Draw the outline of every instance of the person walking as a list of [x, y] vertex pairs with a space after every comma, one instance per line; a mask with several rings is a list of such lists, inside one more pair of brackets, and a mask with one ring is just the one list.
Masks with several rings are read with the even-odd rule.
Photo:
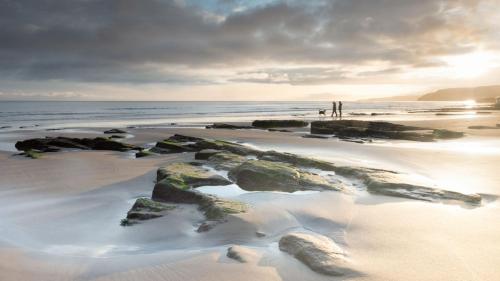
[[340, 100], [338, 103], [339, 103], [339, 116], [342, 117], [342, 108], [343, 104]]
[[337, 115], [336, 102], [332, 102], [332, 112], [331, 117], [333, 117], [335, 113], [335, 118], [336, 117], [339, 115]]

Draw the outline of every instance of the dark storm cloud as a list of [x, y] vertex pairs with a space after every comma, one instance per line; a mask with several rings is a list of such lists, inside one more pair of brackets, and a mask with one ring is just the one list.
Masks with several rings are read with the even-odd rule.
[[[473, 49], [477, 40], [489, 41], [481, 36], [490, 32], [486, 26], [476, 26], [471, 18], [481, 1], [450, 0], [446, 1], [425, 0], [411, 1], [389, 0], [349, 0], [301, 2], [295, 1], [263, 3], [239, 12], [231, 12], [230, 5], [242, 5], [243, 1], [222, 1], [226, 12], [218, 14], [218, 8], [208, 9], [193, 2], [158, 0], [58, 0], [0, 0], [0, 75], [5, 79], [45, 80], [56, 79], [72, 81], [148, 83], [210, 83], [210, 72], [201, 77], [199, 69], [218, 71], [242, 67], [258, 66], [266, 63], [304, 65], [304, 68], [266, 70], [268, 78], [239, 77], [237, 73], [227, 80], [272, 83], [326, 83], [347, 78], [348, 74], [336, 69], [339, 65], [361, 65], [370, 61], [382, 61], [394, 66], [393, 70], [400, 66], [417, 67], [436, 63], [433, 57], [438, 55], [467, 52]], [[332, 65], [332, 67], [309, 67], [312, 64]]]

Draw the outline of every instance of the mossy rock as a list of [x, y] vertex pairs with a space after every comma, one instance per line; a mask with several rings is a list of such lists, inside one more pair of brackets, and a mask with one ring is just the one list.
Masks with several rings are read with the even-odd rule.
[[165, 141], [157, 142], [155, 146], [162, 149], [166, 149], [171, 152], [176, 153], [183, 152], [192, 151], [192, 149], [184, 144], [173, 141], [167, 140], [163, 140]]
[[451, 130], [441, 129], [435, 129], [437, 130], [433, 130], [433, 135], [435, 138], [442, 139], [451, 139], [460, 138], [464, 136], [464, 133], [462, 132], [450, 131]]
[[207, 185], [227, 185], [232, 183], [223, 177], [212, 172], [202, 167], [194, 165], [187, 163], [173, 163], [158, 169], [157, 174], [157, 182], [160, 182], [166, 180], [184, 189], [190, 187], [197, 187]]
[[234, 168], [240, 165], [247, 160], [246, 158], [240, 155], [235, 154], [228, 152], [220, 152], [209, 157], [208, 160], [208, 164], [219, 170], [229, 170]]
[[299, 190], [315, 190], [319, 189], [340, 190], [341, 188], [327, 182], [324, 178], [319, 175], [303, 171], [287, 163], [279, 162], [274, 162], [262, 160], [249, 160], [229, 171], [229, 176], [243, 189], [253, 191], [276, 191], [293, 192]]
[[271, 161], [278, 162], [284, 162], [299, 167], [314, 168], [326, 171], [333, 171], [337, 168], [335, 165], [329, 162], [312, 158], [305, 157], [294, 154], [288, 153], [284, 153], [273, 151], [264, 151], [258, 158], [261, 160]]
[[248, 210], [248, 206], [244, 203], [237, 201], [230, 200], [218, 198], [214, 196], [204, 196], [204, 199], [199, 203], [199, 208], [204, 214], [207, 220], [220, 220], [224, 219], [227, 215], [232, 214], [244, 213]]
[[235, 143], [230, 142], [221, 140], [203, 140], [195, 143], [190, 146], [198, 150], [211, 149], [225, 151], [244, 156], [251, 155], [260, 155], [261, 151], [253, 149], [249, 147]]
[[147, 150], [143, 150], [141, 151], [140, 151], [135, 154], [136, 158], [140, 158], [149, 156], [154, 155], [151, 151]]
[[199, 150], [196, 154], [195, 152], [195, 159], [198, 160], [206, 160], [210, 157], [221, 152], [220, 150], [210, 149], [204, 149], [200, 151]]
[[104, 134], [116, 134], [118, 133], [123, 134], [127, 133], [126, 131], [119, 129], [112, 129], [104, 131]]
[[34, 159], [38, 159], [42, 157], [42, 152], [34, 150], [27, 150], [20, 154], [30, 158]]
[[167, 204], [160, 202], [154, 201], [150, 199], [146, 198], [138, 198], [134, 204], [127, 214], [127, 219], [129, 223], [133, 223], [133, 220], [147, 220], [160, 217], [165, 215], [166, 211], [175, 209], [177, 206]]
[[379, 194], [390, 196], [406, 198], [433, 202], [456, 201], [478, 205], [480, 204], [482, 199], [480, 195], [476, 194], [465, 194], [453, 191], [450, 191], [437, 188], [408, 183], [398, 173], [382, 171], [370, 171], [369, 171], [363, 178], [369, 192]]

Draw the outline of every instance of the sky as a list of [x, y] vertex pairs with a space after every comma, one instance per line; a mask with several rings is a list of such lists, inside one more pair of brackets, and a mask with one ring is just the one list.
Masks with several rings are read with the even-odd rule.
[[0, 0], [0, 100], [325, 100], [338, 99], [353, 100], [386, 96], [421, 94], [441, 88], [478, 86], [500, 84], [500, 0], [333, 0], [327, 1], [263, 0]]

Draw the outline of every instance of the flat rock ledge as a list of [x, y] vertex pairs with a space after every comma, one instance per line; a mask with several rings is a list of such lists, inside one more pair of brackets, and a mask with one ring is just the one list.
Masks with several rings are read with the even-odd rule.
[[279, 241], [279, 249], [292, 255], [311, 269], [316, 272], [327, 275], [338, 276], [344, 275], [347, 272], [346, 267], [347, 263], [344, 252], [335, 242], [327, 237], [317, 234], [313, 234], [297, 232], [293, 232], [282, 237]]
[[405, 140], [425, 142], [430, 142], [439, 139], [453, 139], [463, 137], [465, 133], [441, 129], [433, 129], [402, 125], [388, 122], [374, 121], [348, 120], [334, 120], [332, 121], [315, 121], [311, 123], [311, 134], [327, 134], [334, 135], [342, 139], [363, 138], [393, 139], [398, 140]]
[[142, 150], [142, 148], [137, 146], [116, 141], [109, 138], [98, 137], [94, 138], [78, 138], [56, 137], [47, 137], [45, 138], [35, 138], [16, 142], [15, 146], [17, 150], [24, 151], [33, 151], [41, 153], [48, 152], [56, 152], [62, 149], [99, 150], [125, 151], [134, 150]]

